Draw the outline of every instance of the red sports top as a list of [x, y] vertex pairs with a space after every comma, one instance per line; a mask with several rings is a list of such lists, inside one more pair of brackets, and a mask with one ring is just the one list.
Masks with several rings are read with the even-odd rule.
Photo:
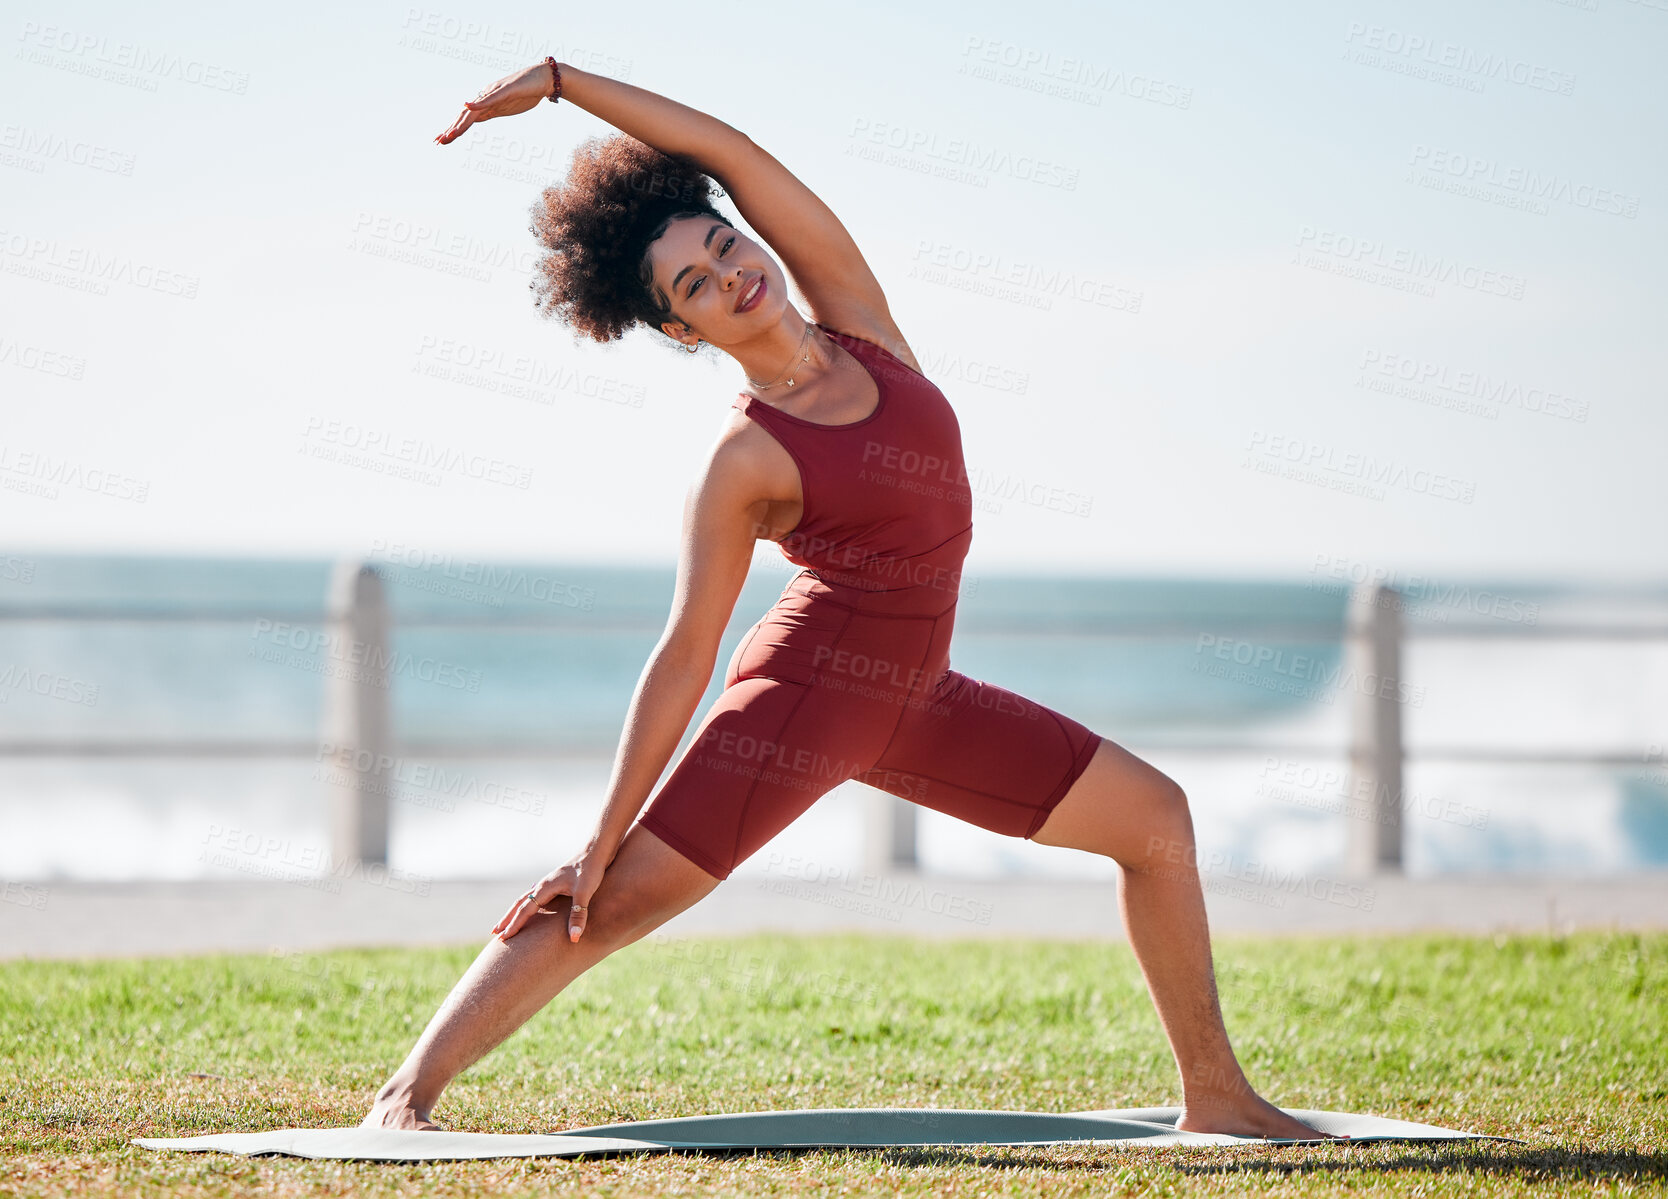
[[732, 404], [765, 428], [782, 444], [798, 466], [803, 492], [803, 514], [797, 525], [778, 542], [786, 559], [809, 570], [845, 603], [859, 610], [931, 616], [954, 605], [972, 534], [972, 496], [964, 461], [959, 422], [946, 397], [936, 385], [876, 343], [816, 324], [851, 355], [877, 383], [880, 400], [870, 416], [842, 425], [823, 425], [790, 414], [741, 392]]

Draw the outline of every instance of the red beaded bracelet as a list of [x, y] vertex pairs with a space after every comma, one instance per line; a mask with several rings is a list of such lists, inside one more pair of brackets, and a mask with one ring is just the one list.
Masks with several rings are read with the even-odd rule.
[[546, 98], [552, 103], [558, 103], [561, 90], [561, 78], [558, 65], [552, 56], [547, 56], [544, 61], [550, 66], [554, 80], [554, 89], [552, 95]]

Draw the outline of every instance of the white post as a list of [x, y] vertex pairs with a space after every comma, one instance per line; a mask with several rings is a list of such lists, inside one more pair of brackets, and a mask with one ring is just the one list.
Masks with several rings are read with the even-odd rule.
[[1350, 767], [1347, 796], [1349, 819], [1347, 851], [1350, 867], [1356, 874], [1399, 873], [1403, 866], [1403, 754], [1400, 689], [1402, 676], [1401, 655], [1402, 601], [1395, 589], [1377, 582], [1356, 585], [1350, 596], [1346, 650], [1346, 678], [1352, 687]]
[[916, 805], [905, 799], [871, 787], [867, 796], [868, 803], [865, 845], [866, 869], [871, 876], [885, 875], [899, 869], [914, 870], [918, 868], [916, 841], [917, 817]]
[[389, 807], [394, 779], [391, 730], [389, 660], [389, 619], [381, 576], [372, 564], [344, 560], [336, 565], [330, 582], [325, 693], [321, 760], [329, 764], [327, 784], [332, 837], [332, 864], [337, 867], [355, 862], [386, 864], [388, 852]]

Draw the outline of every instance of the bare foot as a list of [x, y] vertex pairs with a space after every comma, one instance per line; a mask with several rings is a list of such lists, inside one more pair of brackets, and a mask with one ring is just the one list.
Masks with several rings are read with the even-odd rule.
[[359, 1128], [384, 1128], [427, 1131], [440, 1131], [439, 1127], [430, 1120], [427, 1108], [416, 1105], [404, 1084], [396, 1080], [391, 1080], [379, 1090], [372, 1108], [360, 1124]]
[[418, 1112], [408, 1105], [378, 1105], [372, 1108], [360, 1124], [359, 1128], [385, 1128], [430, 1131], [440, 1131], [439, 1126], [429, 1120], [426, 1114]]
[[1188, 1103], [1177, 1123], [1177, 1130], [1206, 1133], [1223, 1133], [1236, 1136], [1300, 1140], [1351, 1139], [1347, 1136], [1322, 1132], [1304, 1124], [1257, 1095], [1227, 1097], [1210, 1096]]

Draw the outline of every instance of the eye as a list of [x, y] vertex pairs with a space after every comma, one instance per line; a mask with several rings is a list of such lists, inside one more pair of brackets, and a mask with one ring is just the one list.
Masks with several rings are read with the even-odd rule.
[[[736, 239], [734, 235], [732, 235], [726, 239], [719, 252], [718, 257], [722, 258], [728, 251]], [[690, 289], [688, 295], [693, 297], [707, 277], [703, 276], [697, 279]]]

